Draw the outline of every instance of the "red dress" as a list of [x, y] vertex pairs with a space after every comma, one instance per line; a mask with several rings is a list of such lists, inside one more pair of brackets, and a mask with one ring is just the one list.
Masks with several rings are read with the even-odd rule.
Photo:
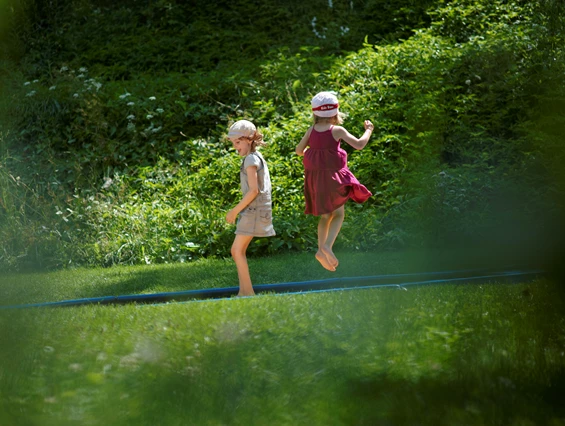
[[340, 147], [340, 141], [336, 141], [332, 135], [332, 127], [324, 132], [318, 132], [313, 127], [309, 139], [309, 148], [304, 153], [303, 162], [305, 170], [305, 182], [304, 186], [305, 204], [305, 213], [318, 216], [332, 212], [343, 205], [349, 198], [358, 203], [364, 203], [372, 194], [366, 187], [362, 185], [347, 167], [347, 152]]

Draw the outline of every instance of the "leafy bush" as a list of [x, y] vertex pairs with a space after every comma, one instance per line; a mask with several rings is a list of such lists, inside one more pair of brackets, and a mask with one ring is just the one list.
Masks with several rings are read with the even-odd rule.
[[[176, 262], [203, 256], [227, 256], [233, 235], [223, 216], [239, 197], [237, 177], [238, 158], [224, 141], [228, 124], [243, 117], [256, 122], [270, 145], [264, 150], [272, 175], [276, 237], [255, 240], [249, 251], [255, 255], [316, 247], [316, 219], [303, 215], [303, 167], [293, 149], [310, 124], [309, 99], [318, 90], [335, 90], [348, 117], [344, 127], [360, 136], [364, 119], [371, 119], [378, 127], [369, 145], [359, 153], [348, 148], [350, 169], [375, 195], [364, 205], [347, 204], [346, 222], [337, 244], [349, 249], [467, 242], [486, 237], [509, 216], [518, 219], [500, 239], [529, 226], [542, 211], [561, 215], [565, 184], [561, 137], [564, 127], [565, 95], [561, 78], [565, 69], [562, 31], [565, 13], [558, 2], [438, 1], [426, 16], [423, 10], [433, 2], [416, 4], [399, 0], [394, 13], [387, 2], [373, 0], [347, 9], [351, 2], [295, 5], [300, 13], [287, 25], [269, 32], [273, 22], [266, 16], [287, 17], [288, 5], [254, 4], [254, 21], [234, 12], [252, 6], [245, 1], [220, 10], [211, 4], [189, 5], [158, 1], [149, 3], [64, 0], [52, 2], [52, 14], [37, 2], [21, 0], [13, 13], [23, 24], [16, 32], [19, 47], [1, 50], [19, 63], [15, 73], [12, 62], [3, 62], [2, 73], [10, 77], [1, 109], [9, 114], [4, 120], [1, 174], [3, 219], [0, 223], [2, 267], [22, 265], [23, 259], [48, 265]], [[363, 12], [380, 8], [393, 14], [391, 22], [376, 17], [365, 20]], [[212, 24], [226, 32], [211, 31]]]

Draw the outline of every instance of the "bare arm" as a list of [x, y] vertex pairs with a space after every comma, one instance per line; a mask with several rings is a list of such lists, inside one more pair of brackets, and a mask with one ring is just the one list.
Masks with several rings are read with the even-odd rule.
[[364, 148], [367, 144], [374, 128], [374, 126], [370, 120], [365, 120], [364, 124], [365, 130], [364, 134], [359, 139], [352, 135], [344, 128], [340, 126], [335, 126], [332, 130], [332, 136], [337, 140], [343, 140], [355, 149], [360, 150]]
[[258, 185], [257, 166], [250, 166], [246, 168], [248, 180], [249, 189], [247, 193], [242, 197], [241, 201], [226, 214], [226, 221], [231, 224], [235, 223], [238, 214], [248, 206], [257, 196], [259, 192]]
[[305, 150], [308, 145], [309, 139], [310, 134], [312, 130], [312, 127], [310, 127], [300, 142], [297, 146], [295, 150], [297, 155], [302, 156], [303, 156]]

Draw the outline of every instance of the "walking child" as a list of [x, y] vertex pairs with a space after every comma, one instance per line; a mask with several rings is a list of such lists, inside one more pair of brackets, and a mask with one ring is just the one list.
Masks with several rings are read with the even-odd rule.
[[241, 201], [226, 214], [226, 221], [231, 224], [235, 223], [238, 216], [235, 238], [231, 248], [231, 254], [236, 264], [239, 281], [239, 291], [238, 296], [251, 296], [255, 294], [252, 285], [246, 255], [246, 251], [253, 237], [266, 237], [275, 235], [272, 220], [271, 182], [268, 167], [261, 153], [256, 151], [256, 147], [265, 145], [262, 134], [258, 132], [254, 124], [246, 120], [240, 120], [233, 124], [229, 130], [228, 137], [232, 143], [234, 148], [243, 159], [240, 169], [240, 181], [242, 196]]
[[344, 218], [344, 205], [349, 198], [358, 203], [363, 203], [372, 195], [370, 191], [360, 183], [347, 167], [347, 153], [340, 146], [340, 141], [344, 141], [357, 150], [363, 149], [368, 142], [374, 128], [370, 120], [365, 120], [364, 124], [365, 132], [359, 139], [352, 135], [342, 126], [344, 116], [339, 111], [339, 105], [337, 97], [330, 92], [320, 92], [313, 97], [311, 103], [314, 116], [314, 125], [310, 127], [296, 148], [296, 153], [303, 158], [305, 173], [304, 189], [305, 201], [305, 213], [320, 216], [318, 227], [318, 250], [315, 256], [324, 268], [330, 271], [335, 271], [339, 263], [333, 251], [333, 245], [341, 229]]

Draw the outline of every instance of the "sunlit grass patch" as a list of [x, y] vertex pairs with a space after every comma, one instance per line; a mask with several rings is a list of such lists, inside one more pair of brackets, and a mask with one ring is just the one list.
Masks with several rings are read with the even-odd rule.
[[[62, 270], [45, 273], [17, 273], [0, 275], [0, 306], [21, 304], [51, 302], [74, 299], [137, 294], [145, 294], [216, 288], [234, 287], [238, 285], [235, 265], [230, 258], [220, 259], [202, 259], [188, 263], [152, 265], [124, 266], [105, 268], [81, 268]], [[254, 284], [274, 284], [336, 278], [415, 273], [450, 270], [496, 268], [500, 271], [510, 264], [502, 257], [487, 256], [483, 253], [443, 250], [410, 251], [336, 252], [341, 262], [337, 272], [331, 273], [322, 268], [314, 258], [314, 252], [290, 253], [267, 257], [249, 256], [249, 267]]]

